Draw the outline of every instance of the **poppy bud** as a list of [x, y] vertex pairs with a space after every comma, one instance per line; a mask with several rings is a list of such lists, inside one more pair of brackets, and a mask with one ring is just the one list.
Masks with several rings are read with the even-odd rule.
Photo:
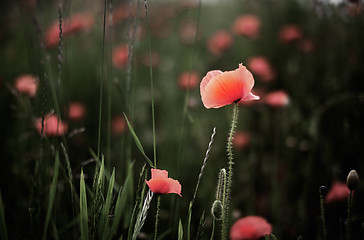
[[357, 185], [358, 179], [359, 178], [357, 173], [356, 170], [351, 170], [348, 175], [347, 178], [346, 182], [348, 187], [351, 191], [355, 189]]
[[223, 212], [222, 204], [220, 200], [215, 200], [213, 204], [211, 209], [211, 213], [214, 218], [214, 219], [219, 220], [221, 220], [222, 216], [222, 210]]

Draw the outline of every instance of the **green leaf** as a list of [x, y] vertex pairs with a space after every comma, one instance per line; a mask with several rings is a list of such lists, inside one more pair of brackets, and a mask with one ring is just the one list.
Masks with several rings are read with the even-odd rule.
[[49, 199], [48, 206], [45, 223], [43, 233], [43, 237], [41, 238], [46, 239], [47, 237], [47, 232], [50, 219], [54, 201], [57, 185], [59, 170], [59, 163], [60, 165], [59, 156], [59, 152], [57, 151], [56, 153], [54, 169], [52, 182], [51, 185], [49, 195]]
[[182, 223], [180, 218], [179, 222], [178, 233], [178, 240], [183, 240], [183, 228]]
[[112, 176], [111, 176], [110, 180], [107, 194], [106, 198], [102, 211], [101, 219], [99, 227], [99, 236], [100, 234], [102, 235], [102, 239], [105, 239], [107, 236], [107, 234], [105, 234], [105, 227], [108, 223], [108, 216], [110, 209], [112, 199], [113, 195], [113, 191], [115, 179], [115, 168], [113, 168]]
[[88, 214], [87, 203], [86, 188], [84, 178], [83, 169], [81, 168], [80, 188], [80, 224], [81, 236], [81, 240], [87, 240], [89, 239], [88, 234]]
[[150, 166], [153, 168], [155, 167], [150, 159], [147, 157], [139, 139], [136, 134], [127, 117], [125, 114], [126, 113], [123, 113], [125, 118], [130, 131], [135, 143], [142, 154]]

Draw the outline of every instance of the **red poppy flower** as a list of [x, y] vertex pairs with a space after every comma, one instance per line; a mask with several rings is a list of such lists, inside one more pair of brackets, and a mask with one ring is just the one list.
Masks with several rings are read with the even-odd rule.
[[155, 169], [151, 169], [151, 178], [149, 181], [145, 180], [146, 183], [152, 192], [156, 194], [164, 194], [175, 193], [181, 196], [181, 186], [179, 182], [178, 181], [171, 178], [168, 178], [168, 171], [164, 170]]
[[36, 94], [36, 93], [38, 86], [38, 80], [36, 77], [29, 74], [25, 74], [27, 75], [22, 75], [18, 77], [15, 81], [15, 88], [21, 93], [30, 97], [34, 97]]
[[348, 188], [346, 183], [335, 181], [332, 185], [327, 195], [326, 194], [325, 202], [328, 203], [333, 202], [344, 201], [349, 197], [350, 191]]
[[262, 56], [256, 56], [248, 59], [248, 61], [247, 65], [251, 71], [259, 77], [262, 81], [267, 82], [268, 82], [274, 79], [275, 75], [275, 73], [270, 63], [266, 57]]
[[189, 72], [188, 71], [180, 74], [178, 78], [178, 86], [183, 90], [189, 89], [193, 89], [198, 86], [199, 81], [200, 77], [198, 73], [193, 71]]
[[279, 38], [281, 42], [286, 44], [289, 43], [294, 42], [299, 39], [302, 38], [302, 32], [301, 28], [297, 25], [293, 24], [289, 24], [282, 27], [279, 32]]
[[82, 120], [84, 116], [86, 111], [85, 107], [82, 103], [78, 102], [71, 102], [69, 106], [68, 117], [69, 119], [74, 121], [78, 121]]
[[283, 91], [276, 91], [268, 94], [264, 97], [265, 102], [269, 105], [273, 107], [281, 107], [285, 106], [289, 104], [289, 98], [287, 93]]
[[261, 24], [260, 20], [257, 16], [249, 14], [245, 15], [243, 15], [238, 17], [234, 22], [233, 27], [233, 32], [238, 35], [244, 36], [248, 38], [254, 39], [258, 38], [260, 26]]
[[112, 63], [115, 68], [123, 69], [127, 64], [128, 62], [128, 46], [125, 44], [121, 44], [113, 50], [112, 57]]
[[243, 101], [257, 100], [260, 98], [252, 94], [251, 90], [254, 84], [254, 79], [251, 73], [241, 64], [239, 64], [239, 68], [235, 70], [223, 72], [218, 70], [209, 71], [206, 75], [202, 80], [200, 84], [200, 92], [203, 104], [207, 108], [218, 108], [230, 104], [234, 102]]
[[242, 150], [246, 148], [249, 144], [250, 143], [251, 137], [250, 133], [241, 131], [234, 134], [233, 142], [233, 146], [238, 149]]
[[207, 45], [209, 52], [215, 55], [220, 55], [231, 47], [233, 43], [233, 38], [229, 32], [225, 30], [220, 30], [213, 34], [209, 39]]
[[[49, 137], [56, 136], [60, 136], [65, 135], [68, 129], [68, 125], [60, 120], [55, 114], [52, 114], [45, 117], [44, 122], [43, 135], [45, 135]], [[42, 119], [40, 118], [39, 117], [36, 121], [36, 127], [39, 134], [41, 134], [42, 126]]]
[[235, 222], [231, 228], [230, 233], [230, 239], [233, 240], [256, 240], [272, 232], [272, 227], [264, 218], [257, 216], [249, 216], [242, 218]]
[[119, 135], [123, 134], [126, 130], [126, 122], [123, 116], [121, 115], [119, 115], [112, 118], [111, 127], [112, 133], [115, 135]]

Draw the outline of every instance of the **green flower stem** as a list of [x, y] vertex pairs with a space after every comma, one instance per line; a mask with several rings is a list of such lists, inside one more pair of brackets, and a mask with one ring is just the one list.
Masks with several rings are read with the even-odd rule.
[[347, 214], [348, 212], [347, 218], [346, 231], [345, 240], [350, 240], [351, 230], [351, 213], [352, 197], [352, 190], [350, 190], [350, 192], [348, 200], [348, 207]]
[[223, 198], [223, 209], [222, 230], [222, 238], [220, 239], [227, 239], [227, 235], [229, 222], [229, 206], [231, 191], [233, 169], [233, 167], [234, 161], [233, 163], [232, 143], [233, 137], [237, 123], [238, 117], [238, 104], [235, 102], [234, 104], [233, 117], [227, 145], [228, 156], [229, 160], [228, 165], [229, 165], [228, 176], [226, 187], [226, 191], [224, 191]]
[[325, 240], [327, 240], [327, 233], [325, 220], [324, 207], [324, 200], [321, 189], [320, 190], [320, 204], [321, 220], [322, 224], [323, 238]]
[[158, 196], [157, 201], [157, 205], [156, 214], [155, 223], [154, 236], [154, 240], [157, 240], [157, 236], [158, 224], [159, 218], [160, 202], [160, 196]]

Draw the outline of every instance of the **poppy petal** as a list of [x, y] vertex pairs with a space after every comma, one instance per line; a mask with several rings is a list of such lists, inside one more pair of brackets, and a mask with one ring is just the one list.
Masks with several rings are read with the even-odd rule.
[[254, 93], [249, 92], [247, 96], [246, 96], [240, 101], [246, 101], [259, 100], [260, 98], [260, 97], [253, 94]]
[[223, 73], [222, 71], [218, 70], [212, 70], [211, 72], [210, 70], [202, 80], [200, 84], [200, 92], [201, 96], [202, 96], [206, 86], [212, 78]]
[[152, 192], [158, 194], [164, 194], [175, 193], [181, 196], [181, 187], [180, 183], [176, 180], [169, 178], [155, 178], [148, 181], [146, 181], [146, 183]]
[[156, 169], [151, 169], [151, 177], [152, 179], [157, 178], [168, 178], [168, 171], [164, 170]]

